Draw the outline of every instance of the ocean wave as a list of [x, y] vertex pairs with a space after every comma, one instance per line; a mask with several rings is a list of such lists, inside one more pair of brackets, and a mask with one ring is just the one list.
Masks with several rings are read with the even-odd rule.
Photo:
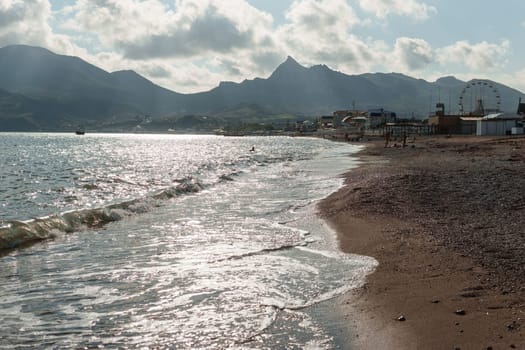
[[115, 204], [108, 205], [100, 208], [73, 210], [54, 215], [47, 216], [23, 221], [18, 220], [4, 221], [2, 226], [0, 226], [0, 250], [12, 249], [29, 244], [33, 242], [55, 238], [57, 235], [90, 229], [99, 229], [111, 222], [119, 221], [126, 217], [137, 214], [146, 213], [163, 201], [179, 196], [187, 194], [196, 193], [203, 189], [204, 185], [192, 178], [187, 178], [181, 180], [176, 186], [170, 187], [149, 195], [143, 198], [134, 199]]
[[235, 181], [235, 177], [238, 177], [241, 173], [242, 175], [242, 171], [233, 171], [233, 172], [226, 174], [221, 174], [219, 177], [219, 182], [228, 182]]
[[269, 253], [288, 250], [307, 244], [303, 240], [294, 244], [288, 244], [280, 246], [267, 248], [263, 248], [259, 250], [246, 252], [241, 254], [232, 255], [222, 258], [211, 261], [209, 263], [213, 263], [231, 260], [238, 260], [258, 255], [263, 255]]
[[[356, 288], [362, 286], [365, 282], [368, 275], [375, 270], [378, 265], [377, 260], [371, 257], [343, 253], [341, 252], [321, 250], [309, 248], [307, 241], [303, 241], [296, 244], [291, 244], [270, 248], [266, 248], [237, 255], [230, 256], [226, 258], [213, 261], [217, 262], [229, 260], [237, 260], [255, 256], [268, 254], [295, 249], [306, 254], [308, 258], [300, 258], [297, 254], [295, 259], [305, 261], [306, 267], [315, 269], [329, 266], [324, 263], [315, 263], [314, 261], [320, 258], [326, 260], [334, 262], [339, 265], [346, 266], [352, 271], [352, 275], [342, 275], [337, 278], [341, 285], [335, 285], [327, 290], [316, 295], [303, 298], [292, 297], [283, 292], [279, 297], [266, 297], [261, 300], [260, 305], [264, 307], [270, 307], [280, 311], [285, 310], [301, 310], [334, 298]], [[333, 273], [337, 274], [337, 272], [331, 271]]]
[[303, 247], [295, 247], [298, 249], [321, 255], [339, 262], [345, 264], [351, 261], [352, 276], [348, 276], [340, 281], [343, 283], [339, 286], [326, 291], [306, 300], [295, 299], [293, 298], [289, 299], [267, 298], [261, 302], [261, 306], [268, 307], [272, 307], [278, 310], [291, 310], [295, 311], [304, 309], [312, 306], [335, 298], [348, 292], [364, 285], [366, 281], [366, 277], [376, 269], [379, 263], [374, 258], [365, 256], [353, 255], [354, 254], [347, 255], [343, 253], [335, 254], [333, 252], [319, 251], [314, 250]]

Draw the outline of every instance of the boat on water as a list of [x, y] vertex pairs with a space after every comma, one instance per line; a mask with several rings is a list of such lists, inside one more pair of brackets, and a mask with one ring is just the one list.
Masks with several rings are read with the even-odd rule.
[[75, 132], [76, 135], [84, 135], [85, 133], [85, 131], [83, 127], [79, 127]]

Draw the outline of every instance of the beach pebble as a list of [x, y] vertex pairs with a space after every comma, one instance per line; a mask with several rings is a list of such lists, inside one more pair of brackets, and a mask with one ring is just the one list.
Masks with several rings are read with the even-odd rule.
[[397, 320], [398, 321], [406, 321], [406, 320], [405, 316], [402, 315], [398, 317]]
[[456, 315], [465, 315], [466, 313], [466, 311], [462, 309], [457, 309], [455, 312]]
[[509, 331], [513, 331], [518, 329], [519, 327], [518, 323], [515, 321], [514, 321], [506, 326]]

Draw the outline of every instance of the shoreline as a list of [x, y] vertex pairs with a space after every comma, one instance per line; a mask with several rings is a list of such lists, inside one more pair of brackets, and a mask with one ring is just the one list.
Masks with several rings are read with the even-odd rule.
[[405, 148], [384, 148], [384, 141], [372, 141], [358, 154], [363, 164], [345, 174], [345, 186], [318, 204], [320, 214], [337, 233], [342, 252], [373, 256], [380, 264], [363, 287], [337, 299], [350, 336], [349, 347], [361, 349], [476, 349], [525, 348], [525, 282], [523, 249], [525, 240], [522, 230], [525, 225], [525, 203], [520, 199], [525, 180], [521, 179], [525, 166], [525, 158], [521, 154], [525, 146], [525, 138], [424, 137]]

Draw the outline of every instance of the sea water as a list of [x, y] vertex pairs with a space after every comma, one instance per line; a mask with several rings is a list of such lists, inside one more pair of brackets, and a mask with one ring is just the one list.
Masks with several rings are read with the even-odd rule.
[[[0, 134], [0, 245], [4, 253], [0, 253], [0, 348], [139, 348], [330, 349], [337, 346], [327, 327], [307, 313], [310, 306], [360, 286], [377, 263], [373, 258], [339, 253], [333, 234], [315, 215], [315, 202], [341, 187], [341, 174], [358, 163], [351, 155], [359, 149], [355, 146], [311, 138], [269, 137], [237, 137], [162, 135], [119, 135], [17, 134]], [[28, 246], [27, 241], [53, 238]]]

